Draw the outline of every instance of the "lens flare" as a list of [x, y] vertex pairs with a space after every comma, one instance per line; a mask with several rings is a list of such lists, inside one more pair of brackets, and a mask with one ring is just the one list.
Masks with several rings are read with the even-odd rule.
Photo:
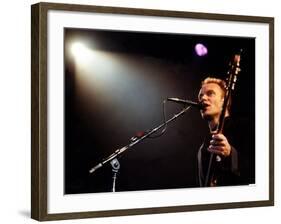
[[195, 51], [198, 56], [203, 56], [207, 55], [208, 51], [207, 47], [202, 44], [203, 43], [199, 43], [195, 45]]

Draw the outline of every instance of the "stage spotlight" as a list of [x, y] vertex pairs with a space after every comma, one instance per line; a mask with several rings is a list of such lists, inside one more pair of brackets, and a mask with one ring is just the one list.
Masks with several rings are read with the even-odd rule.
[[203, 56], [207, 55], [208, 51], [207, 47], [202, 44], [203, 43], [199, 43], [195, 45], [195, 51], [198, 56]]
[[71, 46], [71, 52], [75, 59], [76, 60], [80, 62], [89, 60], [93, 55], [91, 50], [85, 46], [85, 45], [80, 42], [74, 42]]

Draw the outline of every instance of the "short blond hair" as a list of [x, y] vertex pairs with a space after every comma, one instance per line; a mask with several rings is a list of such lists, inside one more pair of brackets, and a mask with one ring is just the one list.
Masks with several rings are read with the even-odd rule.
[[226, 90], [227, 86], [226, 88], [226, 82], [224, 80], [212, 77], [208, 77], [204, 79], [201, 83], [201, 87], [205, 84], [214, 83], [218, 85], [223, 91], [224, 95], [225, 95], [227, 88]]

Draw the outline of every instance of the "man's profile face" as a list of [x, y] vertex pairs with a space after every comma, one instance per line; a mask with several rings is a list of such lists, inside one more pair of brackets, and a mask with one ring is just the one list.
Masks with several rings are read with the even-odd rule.
[[212, 120], [219, 117], [222, 109], [224, 97], [223, 95], [223, 91], [219, 85], [215, 83], [206, 83], [208, 84], [203, 84], [203, 85], [200, 90], [198, 96], [198, 100], [203, 104], [203, 108], [201, 111], [201, 115], [204, 119], [208, 120]]

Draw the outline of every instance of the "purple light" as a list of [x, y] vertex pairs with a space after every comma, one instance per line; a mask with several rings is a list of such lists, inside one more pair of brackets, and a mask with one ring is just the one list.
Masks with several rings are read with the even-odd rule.
[[205, 56], [208, 52], [208, 50], [203, 44], [199, 43], [197, 45], [196, 43], [195, 50], [195, 51], [198, 56]]

